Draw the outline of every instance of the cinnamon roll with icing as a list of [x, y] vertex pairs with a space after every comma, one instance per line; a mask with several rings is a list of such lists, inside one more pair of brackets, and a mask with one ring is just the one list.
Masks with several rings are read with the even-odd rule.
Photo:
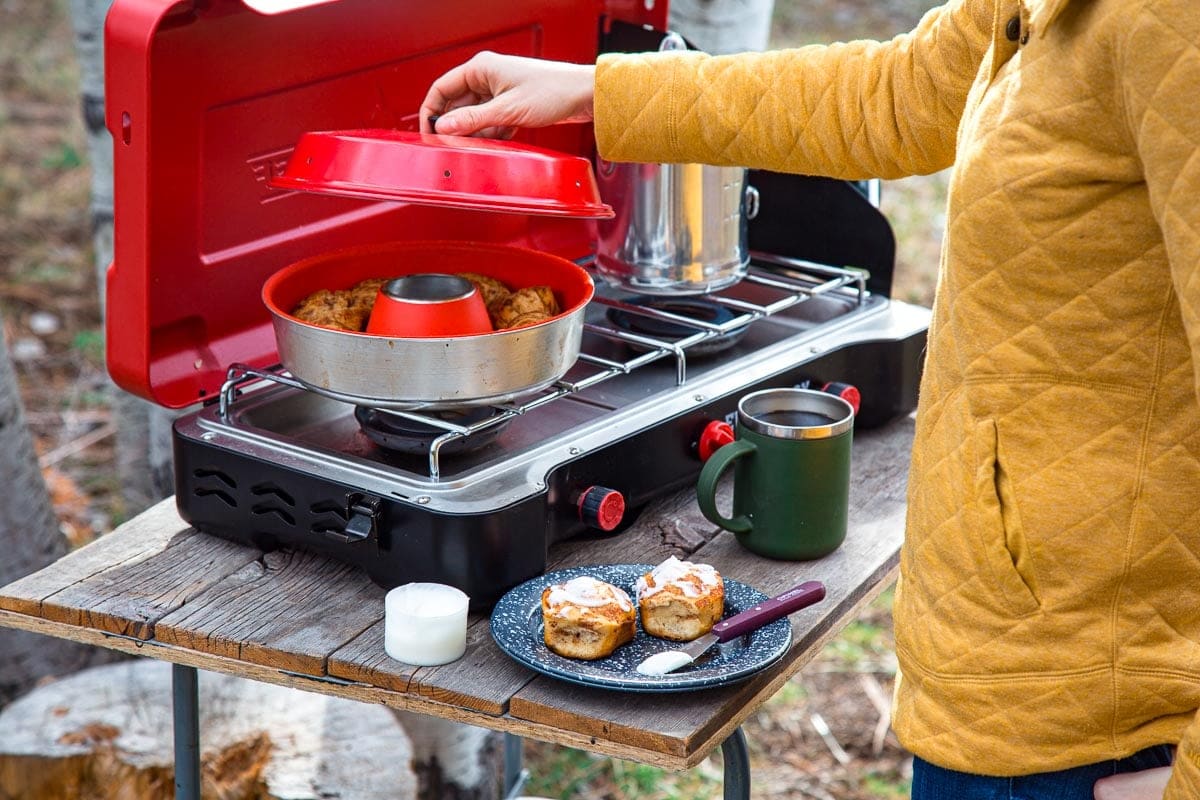
[[638, 579], [636, 586], [637, 601], [641, 614], [642, 628], [650, 635], [676, 641], [690, 641], [708, 632], [722, 616], [724, 608], [724, 584], [719, 572], [710, 565], [683, 561], [672, 556]]
[[561, 584], [552, 585], [543, 590], [541, 601], [545, 645], [555, 653], [569, 658], [593, 660], [608, 656], [619, 646], [633, 639], [636, 631], [636, 609], [629, 595], [620, 588], [590, 576], [580, 576]]

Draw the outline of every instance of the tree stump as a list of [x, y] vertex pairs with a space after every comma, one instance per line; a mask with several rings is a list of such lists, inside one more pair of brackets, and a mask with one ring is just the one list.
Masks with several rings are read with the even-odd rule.
[[[399, 800], [416, 797], [416, 778], [410, 766], [412, 746], [402, 727], [386, 708], [205, 672], [200, 672], [200, 741], [202, 753], [202, 797], [206, 800]], [[161, 800], [174, 796], [171, 666], [160, 662], [135, 661], [90, 669], [32, 691], [0, 712], [0, 800]]]

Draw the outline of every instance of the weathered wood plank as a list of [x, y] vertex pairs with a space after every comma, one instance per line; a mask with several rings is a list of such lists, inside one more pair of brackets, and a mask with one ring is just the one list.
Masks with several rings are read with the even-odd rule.
[[117, 565], [62, 589], [43, 601], [42, 616], [140, 638], [150, 638], [159, 619], [184, 605], [226, 576], [257, 560], [262, 555], [258, 549], [211, 537], [191, 529], [175, 534], [163, 550], [137, 563]]
[[43, 600], [67, 586], [77, 583], [114, 566], [136, 564], [163, 550], [174, 536], [188, 529], [187, 524], [180, 519], [172, 497], [155, 505], [111, 534], [104, 536], [69, 554], [43, 569], [19, 579], [0, 589], [0, 609], [35, 615], [40, 613]]
[[156, 620], [179, 607], [212, 584], [258, 558], [260, 553], [252, 548], [208, 537], [188, 527], [178, 516], [173, 503], [165, 501], [121, 528], [55, 563], [0, 590], [0, 607], [138, 638], [151, 638]]
[[439, 667], [416, 667], [390, 658], [384, 648], [384, 622], [379, 622], [330, 656], [327, 668], [331, 676], [431, 698], [439, 702], [496, 715], [506, 712], [509, 696], [533, 677], [532, 673], [503, 654], [494, 644], [486, 617], [476, 615], [470, 620], [466, 653], [457, 661]]
[[[420, 667], [397, 661], [389, 657], [384, 650], [384, 621], [380, 620], [329, 656], [327, 667], [328, 674], [334, 677], [372, 685], [399, 692], [409, 692], [413, 678]], [[472, 649], [471, 632], [472, 625], [468, 632], [468, 652]]]
[[384, 617], [384, 590], [370, 581], [360, 569], [305, 552], [284, 550], [271, 552], [210, 587], [182, 607], [158, 621], [154, 638], [169, 644], [282, 669], [319, 676], [324, 674], [328, 656]]

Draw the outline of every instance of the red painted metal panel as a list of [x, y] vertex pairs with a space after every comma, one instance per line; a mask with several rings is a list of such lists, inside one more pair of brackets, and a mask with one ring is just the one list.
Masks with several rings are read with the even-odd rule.
[[[392, 0], [340, 0], [270, 15], [257, 13], [237, 0], [115, 0], [106, 25], [107, 125], [114, 138], [115, 198], [115, 257], [108, 273], [108, 361], [111, 374], [122, 387], [169, 407], [182, 407], [213, 396], [232, 362], [268, 366], [277, 360], [269, 316], [260, 299], [261, 286], [272, 272], [301, 258], [349, 246], [402, 239], [460, 239], [501, 242], [544, 249], [575, 260], [592, 251], [593, 223], [356, 200], [272, 189], [268, 184], [305, 131], [377, 127], [413, 129], [420, 101], [433, 78], [482, 49], [580, 62], [593, 61], [607, 12], [627, 21], [663, 26], [666, 4], [564, 0], [441, 0], [435, 3], [403, 3]], [[589, 126], [572, 125], [522, 134], [529, 143], [590, 157], [594, 144]]]

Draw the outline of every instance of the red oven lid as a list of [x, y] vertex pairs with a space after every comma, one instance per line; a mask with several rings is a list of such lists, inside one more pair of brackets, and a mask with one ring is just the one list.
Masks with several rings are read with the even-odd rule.
[[[505, 0], [440, 0], [431, 4], [382, 0], [338, 0], [291, 8], [288, 0], [269, 3], [272, 14], [259, 13], [239, 0], [114, 0], [106, 24], [106, 123], [114, 138], [115, 254], [107, 276], [107, 351], [109, 371], [120, 386], [165, 406], [179, 407], [214, 398], [233, 362], [265, 367], [278, 361], [269, 314], [260, 299], [263, 282], [278, 269], [307, 257], [348, 247], [405, 239], [452, 239], [503, 243], [543, 250], [577, 261], [593, 251], [594, 223], [580, 218], [487, 213], [448, 207], [316, 195], [272, 186], [304, 132], [369, 129], [416, 130], [419, 105], [430, 83], [444, 72], [483, 49], [584, 63], [594, 60], [605, 13], [624, 19], [644, 6], [634, 0]], [[595, 146], [590, 126], [566, 125], [522, 134], [526, 143], [587, 158]]]
[[273, 187], [376, 200], [399, 201], [471, 210], [581, 218], [610, 218], [615, 215], [611, 207], [602, 203], [590, 159], [516, 142], [381, 129], [306, 133], [301, 137], [283, 173], [270, 181]]

